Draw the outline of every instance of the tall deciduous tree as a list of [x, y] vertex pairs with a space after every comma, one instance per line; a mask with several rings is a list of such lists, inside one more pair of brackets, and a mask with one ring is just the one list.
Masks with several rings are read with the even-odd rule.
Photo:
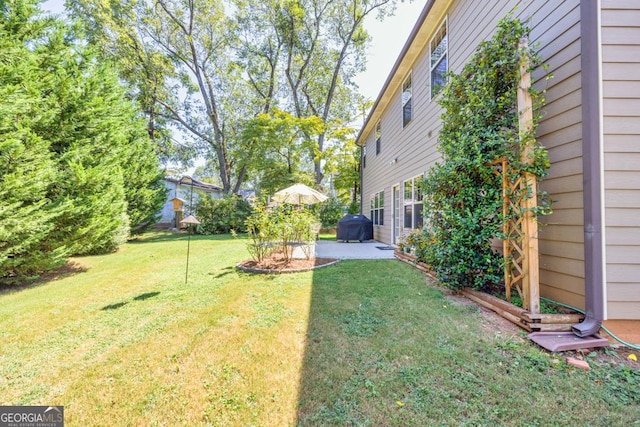
[[[246, 150], [239, 143], [243, 120], [265, 110], [265, 101], [258, 96], [254, 86], [246, 77], [246, 73], [236, 60], [238, 56], [237, 36], [235, 22], [225, 12], [223, 2], [219, 0], [159, 0], [153, 4], [128, 2], [127, 10], [132, 16], [125, 22], [118, 15], [119, 2], [103, 2], [95, 0], [69, 0], [69, 4], [78, 19], [88, 20], [90, 33], [98, 35], [122, 57], [134, 62], [142, 60], [119, 44], [120, 39], [131, 39], [141, 46], [138, 50], [162, 56], [167, 62], [156, 61], [170, 67], [163, 70], [163, 88], [154, 92], [153, 102], [157, 108], [156, 115], [172, 123], [184, 132], [184, 139], [192, 142], [199, 154], [215, 158], [221, 185], [225, 192], [237, 192], [246, 177], [247, 167], [239, 158], [246, 158]], [[132, 80], [140, 87], [146, 84], [144, 75], [138, 72]]]
[[360, 151], [355, 142], [356, 129], [347, 126], [339, 127], [336, 123], [335, 128], [329, 136], [331, 140], [338, 141], [338, 143], [332, 145], [326, 149], [324, 173], [330, 175], [333, 188], [340, 199], [351, 203], [355, 203], [359, 201], [360, 185]]
[[70, 0], [66, 3], [73, 15], [83, 18], [85, 38], [100, 50], [101, 56], [117, 66], [120, 77], [129, 84], [129, 95], [137, 101], [147, 120], [147, 129], [149, 136], [155, 143], [162, 163], [183, 162], [187, 163], [196, 153], [184, 144], [172, 137], [169, 124], [161, 112], [159, 100], [168, 98], [169, 79], [175, 76], [171, 60], [156, 47], [145, 42], [145, 3], [136, 1], [121, 0], [105, 1], [81, 0]]
[[255, 159], [252, 163], [253, 171], [260, 179], [259, 190], [264, 193], [271, 194], [296, 182], [313, 185], [312, 169], [304, 166], [312, 164], [309, 154], [311, 150], [308, 146], [311, 142], [308, 137], [320, 134], [324, 129], [324, 123], [317, 117], [299, 118], [292, 114], [274, 108], [269, 114], [261, 113], [247, 123], [242, 137], [251, 147]]
[[[224, 192], [237, 192], [246, 179], [253, 178], [263, 150], [255, 140], [245, 140], [243, 128], [259, 113], [267, 114], [274, 108], [287, 111], [300, 119], [317, 116], [326, 124], [347, 121], [353, 116], [356, 87], [351, 78], [364, 67], [364, 50], [369, 36], [363, 28], [363, 20], [374, 13], [385, 14], [393, 10], [396, 0], [267, 0], [258, 3], [245, 0], [159, 0], [153, 3], [130, 0], [68, 0], [74, 15], [86, 23], [89, 31], [108, 56], [120, 58], [124, 70], [134, 70], [122, 75], [142, 88], [139, 93], [154, 93], [146, 98], [153, 101], [157, 108], [146, 110], [177, 125], [197, 147], [201, 155], [213, 157]], [[307, 156], [312, 163], [316, 185], [322, 181], [330, 128], [325, 126], [323, 132], [305, 135]], [[161, 76], [151, 80], [163, 88], [148, 84], [147, 74]], [[148, 64], [151, 57], [151, 66], [140, 66], [141, 72], [133, 63]]]
[[[392, 12], [395, 5], [394, 0], [286, 0], [281, 3], [280, 10], [279, 30], [285, 43], [286, 59], [285, 75], [289, 85], [294, 111], [298, 117], [313, 115], [320, 117], [327, 124], [337, 118], [344, 120], [354, 113], [355, 86], [351, 79], [365, 67], [365, 49], [369, 37], [362, 25], [366, 17], [375, 12], [382, 16]], [[328, 133], [333, 130], [327, 126], [325, 131], [317, 135], [316, 141], [314, 167], [316, 184], [320, 184], [324, 176], [322, 168]]]

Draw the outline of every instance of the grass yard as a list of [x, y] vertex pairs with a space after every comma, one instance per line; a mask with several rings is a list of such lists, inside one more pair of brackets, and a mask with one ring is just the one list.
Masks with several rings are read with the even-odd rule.
[[66, 426], [147, 425], [283, 426], [288, 425], [588, 425], [627, 426], [640, 425], [640, 373], [624, 365], [592, 366], [590, 373], [568, 367], [560, 356], [549, 355], [523, 339], [495, 332], [486, 326], [486, 317], [474, 306], [454, 302], [408, 265], [394, 260], [348, 261], [312, 272], [283, 275], [249, 275], [235, 270], [235, 264], [248, 257], [243, 241], [228, 236], [192, 238], [188, 285], [184, 284], [187, 236], [156, 232], [126, 245], [116, 254], [74, 259], [74, 269], [31, 288], [0, 293], [0, 405], [64, 405]]

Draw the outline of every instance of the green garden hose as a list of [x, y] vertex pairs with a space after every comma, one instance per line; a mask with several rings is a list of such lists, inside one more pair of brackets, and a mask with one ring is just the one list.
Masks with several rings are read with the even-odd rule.
[[[615, 335], [608, 329], [604, 325], [600, 325], [602, 329], [615, 340], [622, 344], [635, 350], [640, 350], [640, 345], [633, 344], [626, 342]], [[582, 314], [587, 314], [582, 310], [570, 305], [555, 301], [545, 297], [540, 297], [540, 299], [544, 300], [551, 303], [573, 310]]]

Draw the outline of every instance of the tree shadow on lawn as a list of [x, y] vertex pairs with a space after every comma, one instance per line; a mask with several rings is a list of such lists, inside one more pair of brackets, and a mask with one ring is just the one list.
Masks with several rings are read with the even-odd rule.
[[[634, 386], [640, 377], [628, 367], [621, 364], [594, 364], [588, 374], [561, 363], [562, 356], [550, 355], [518, 335], [505, 334], [481, 317], [482, 311], [474, 304], [459, 304], [417, 271], [396, 260], [346, 260], [334, 266], [314, 271], [297, 397], [296, 425], [450, 425], [466, 423], [476, 425], [623, 425], [622, 420], [638, 419], [637, 390]], [[559, 411], [548, 411], [557, 404]]]
[[48, 284], [53, 281], [64, 279], [88, 271], [88, 269], [73, 261], [69, 260], [62, 266], [43, 274], [36, 279], [22, 284], [12, 285], [0, 285], [0, 295], [2, 295], [34, 288]]
[[[154, 292], [149, 292], [138, 295], [133, 298], [132, 301], [143, 301], [156, 296], [160, 294], [160, 292], [156, 291]], [[116, 303], [107, 305], [101, 308], [101, 311], [115, 310], [127, 305], [130, 301], [123, 301]]]
[[133, 300], [138, 301], [142, 301], [156, 296], [160, 294], [160, 292], [156, 291], [154, 292], [149, 292], [141, 294], [133, 298]]
[[115, 310], [124, 306], [128, 304], [128, 302], [124, 301], [122, 302], [116, 303], [105, 306], [101, 308], [102, 311]]
[[236, 268], [232, 266], [229, 266], [222, 269], [223, 272], [216, 275], [215, 274], [210, 272], [209, 275], [214, 276], [215, 279], [218, 279], [226, 276], [235, 272], [236, 270]]
[[401, 425], [408, 420], [400, 414], [389, 414], [398, 411], [397, 396], [381, 396], [378, 392], [380, 382], [393, 380], [388, 376], [397, 375], [398, 367], [395, 357], [392, 339], [396, 320], [394, 314], [402, 311], [406, 290], [396, 293], [393, 289], [398, 286], [394, 282], [388, 290], [387, 275], [398, 275], [397, 260], [348, 260], [331, 267], [314, 271], [305, 347], [298, 394], [297, 425]]

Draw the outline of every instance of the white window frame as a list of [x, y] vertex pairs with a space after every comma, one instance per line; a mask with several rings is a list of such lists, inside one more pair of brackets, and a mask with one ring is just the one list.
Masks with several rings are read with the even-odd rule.
[[[404, 80], [402, 84], [401, 102], [402, 106], [401, 110], [402, 112], [402, 118], [403, 128], [405, 128], [408, 124], [412, 122], [413, 118], [413, 107], [412, 96], [413, 88], [412, 75], [412, 71], [410, 71], [407, 76]], [[405, 109], [408, 103], [410, 114], [408, 120], [406, 120], [405, 113]], [[409, 81], [409, 87], [407, 92], [406, 85]]]
[[375, 131], [376, 151], [376, 155], [378, 155], [381, 151], [381, 123], [379, 120], [376, 125]]
[[[429, 93], [431, 99], [435, 98], [440, 92], [443, 86], [434, 87], [434, 72], [444, 59], [446, 62], [446, 68], [445, 73], [449, 71], [448, 39], [449, 35], [448, 24], [448, 20], [446, 16], [445, 18], [430, 40], [429, 45], [429, 62], [430, 66], [429, 81], [430, 88]], [[444, 37], [445, 43], [444, 50], [434, 61], [433, 57], [433, 45], [434, 41], [440, 34], [444, 27]], [[433, 92], [437, 89], [437, 92]]]
[[361, 161], [363, 170], [365, 167], [366, 169], [366, 162], [367, 148], [367, 144], [365, 143], [362, 147], [362, 159]]
[[[424, 178], [424, 173], [402, 182], [402, 200], [403, 198], [402, 208], [403, 228], [406, 230], [411, 230], [417, 228], [422, 228], [424, 221], [422, 215], [423, 207], [423, 196], [420, 192], [417, 183]], [[411, 220], [408, 224], [406, 220], [407, 212], [407, 207], [411, 207]], [[410, 194], [407, 195], [406, 187], [409, 182], [410, 184]], [[420, 211], [420, 221], [416, 221], [416, 212]]]
[[379, 226], [384, 226], [384, 189], [378, 192], [371, 195], [370, 218], [374, 225]]

